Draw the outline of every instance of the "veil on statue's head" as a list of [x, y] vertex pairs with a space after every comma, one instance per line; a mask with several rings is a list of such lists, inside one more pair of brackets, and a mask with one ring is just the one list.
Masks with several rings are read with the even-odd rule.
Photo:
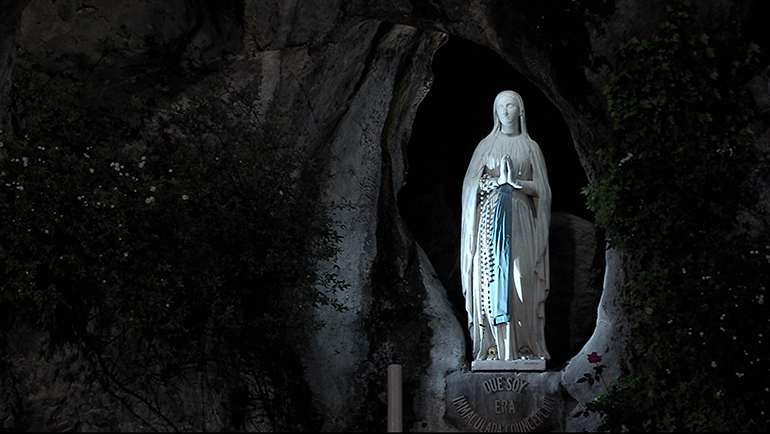
[[519, 112], [520, 131], [525, 137], [529, 137], [526, 124], [525, 110], [522, 98], [516, 91], [507, 90], [499, 93], [496, 97], [493, 104], [493, 128], [492, 133], [501, 131], [502, 125], [497, 115], [496, 107], [500, 99], [506, 97], [510, 97], [519, 108]]

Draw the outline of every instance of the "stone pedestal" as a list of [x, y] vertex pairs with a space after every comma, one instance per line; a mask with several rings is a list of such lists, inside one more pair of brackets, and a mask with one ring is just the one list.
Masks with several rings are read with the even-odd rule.
[[538, 373], [501, 371], [497, 372], [458, 372], [447, 377], [447, 409], [445, 417], [447, 422], [462, 431], [523, 432], [556, 432], [564, 430], [564, 400], [561, 389], [559, 372], [542, 372]]
[[541, 359], [519, 359], [517, 360], [508, 360], [504, 361], [500, 360], [477, 360], [472, 362], [472, 371], [545, 371], [546, 367], [546, 361]]

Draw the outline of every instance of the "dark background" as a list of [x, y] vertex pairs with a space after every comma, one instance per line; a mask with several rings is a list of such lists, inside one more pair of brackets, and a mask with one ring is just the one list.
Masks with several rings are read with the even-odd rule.
[[579, 192], [588, 183], [574, 147], [571, 135], [560, 113], [537, 88], [490, 49], [457, 37], [450, 37], [446, 44], [438, 50], [433, 61], [434, 83], [418, 110], [408, 148], [408, 166], [407, 185], [402, 191], [403, 200], [407, 201], [427, 189], [426, 184], [443, 183], [443, 197], [455, 216], [459, 218], [462, 181], [473, 151], [479, 142], [491, 131], [493, 122], [492, 108], [495, 96], [503, 90], [514, 90], [521, 95], [525, 106], [528, 131], [544, 153], [553, 195], [552, 211], [565, 211], [592, 221], [592, 213], [586, 210], [585, 199]]

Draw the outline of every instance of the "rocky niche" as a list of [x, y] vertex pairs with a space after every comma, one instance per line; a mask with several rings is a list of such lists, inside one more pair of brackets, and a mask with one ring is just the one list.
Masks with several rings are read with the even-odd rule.
[[[613, 147], [613, 128], [602, 92], [621, 40], [649, 35], [658, 25], [666, 4], [639, 0], [564, 3], [564, 8], [545, 2], [425, 0], [272, 0], [139, 2], [127, 0], [0, 0], [0, 108], [6, 109], [13, 67], [35, 67], [56, 78], [76, 78], [97, 84], [99, 103], [128, 107], [141, 98], [176, 103], [204, 91], [206, 82], [224, 79], [259, 96], [257, 109], [304, 146], [331, 181], [323, 187], [323, 200], [351, 205], [338, 211], [342, 250], [335, 267], [350, 287], [335, 297], [348, 308], [343, 314], [323, 307], [314, 314], [326, 324], [321, 330], [309, 330], [300, 345], [307, 393], [318, 422], [304, 429], [327, 431], [382, 431], [387, 424], [386, 368], [393, 363], [403, 364], [404, 428], [409, 431], [590, 431], [599, 426], [595, 418], [571, 418], [576, 409], [602, 392], [576, 380], [593, 370], [585, 355], [600, 352], [606, 379], [618, 374], [626, 356], [623, 320], [616, 304], [626, 279], [624, 252], [608, 250], [587, 215], [568, 207], [555, 207], [550, 228], [552, 283], [546, 306], [546, 337], [552, 358], [544, 373], [470, 373], [470, 343], [459, 283], [459, 184], [454, 172], [466, 170], [472, 149], [482, 137], [459, 139], [466, 125], [446, 116], [433, 125], [449, 135], [417, 138], [418, 106], [442, 85], [432, 70], [448, 38], [465, 39], [474, 54], [486, 49], [499, 62], [522, 73], [499, 87], [488, 71], [502, 68], [499, 63], [479, 72], [477, 80], [495, 84], [494, 90], [535, 88], [564, 123], [565, 138], [552, 144], [540, 139], [535, 124], [529, 133], [543, 146], [553, 180], [575, 167], [579, 175], [564, 177], [564, 189], [577, 189], [602, 178], [596, 151]], [[0, 419], [3, 429], [36, 431], [115, 430], [125, 431], [266, 430], [270, 426], [252, 406], [234, 418], [229, 403], [249, 385], [222, 381], [218, 376], [178, 378], [160, 390], [120, 390], [84, 359], [84, 347], [55, 348], [46, 332], [32, 326], [10, 330], [2, 336]], [[464, 116], [481, 118], [481, 136], [489, 131], [491, 98], [480, 98], [481, 110], [454, 110]], [[701, 0], [718, 13], [751, 2]], [[767, 78], [755, 87], [767, 111]], [[478, 62], [466, 51], [461, 61], [478, 70]], [[767, 181], [758, 180], [763, 202], [767, 203]], [[555, 168], [567, 156], [579, 162]], [[162, 74], [169, 86], [156, 86]], [[431, 165], [431, 157], [448, 163]]]

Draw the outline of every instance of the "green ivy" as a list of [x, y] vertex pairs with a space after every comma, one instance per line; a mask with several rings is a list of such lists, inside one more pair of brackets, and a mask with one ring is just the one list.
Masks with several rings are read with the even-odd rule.
[[599, 184], [583, 189], [598, 224], [605, 227], [610, 244], [620, 248], [628, 255], [631, 279], [623, 294], [623, 309], [631, 328], [633, 359], [629, 361], [630, 372], [620, 377], [605, 395], [588, 404], [587, 410], [603, 414], [603, 429], [641, 431], [764, 431], [769, 427], [766, 403], [770, 397], [770, 359], [764, 343], [770, 330], [764, 299], [769, 280], [770, 242], [766, 232], [758, 235], [740, 224], [748, 216], [762, 215], [754, 207], [757, 202], [746, 167], [767, 164], [767, 155], [757, 155], [751, 130], [752, 102], [744, 86], [757, 69], [758, 46], [740, 44], [740, 27], [732, 20], [697, 29], [691, 23], [693, 7], [684, 0], [669, 5], [669, 19], [651, 39], [632, 39], [622, 44], [605, 92], [618, 146], [598, 152], [605, 172]]
[[[241, 385], [240, 374], [251, 374], [261, 386], [250, 387], [237, 405], [246, 408], [255, 402], [275, 429], [292, 429], [300, 423], [312, 426], [307, 420], [295, 420], [298, 414], [310, 415], [302, 399], [304, 386], [296, 348], [301, 331], [323, 325], [312, 319], [312, 308], [327, 305], [343, 310], [332, 294], [347, 287], [335, 274], [318, 271], [318, 261], [335, 262], [340, 239], [329, 209], [317, 199], [323, 180], [307, 154], [272, 125], [257, 122], [253, 95], [213, 85], [208, 98], [186, 100], [181, 107], [161, 109], [135, 121], [85, 106], [89, 92], [85, 85], [59, 86], [39, 83], [31, 73], [17, 76], [14, 98], [24, 111], [15, 131], [0, 132], [0, 222], [0, 307], [5, 327], [12, 327], [15, 321], [34, 321], [50, 329], [60, 340], [84, 343], [106, 376], [126, 390], [149, 390], [192, 372], [205, 373], [214, 366]], [[231, 415], [232, 429], [240, 429], [238, 418]]]

